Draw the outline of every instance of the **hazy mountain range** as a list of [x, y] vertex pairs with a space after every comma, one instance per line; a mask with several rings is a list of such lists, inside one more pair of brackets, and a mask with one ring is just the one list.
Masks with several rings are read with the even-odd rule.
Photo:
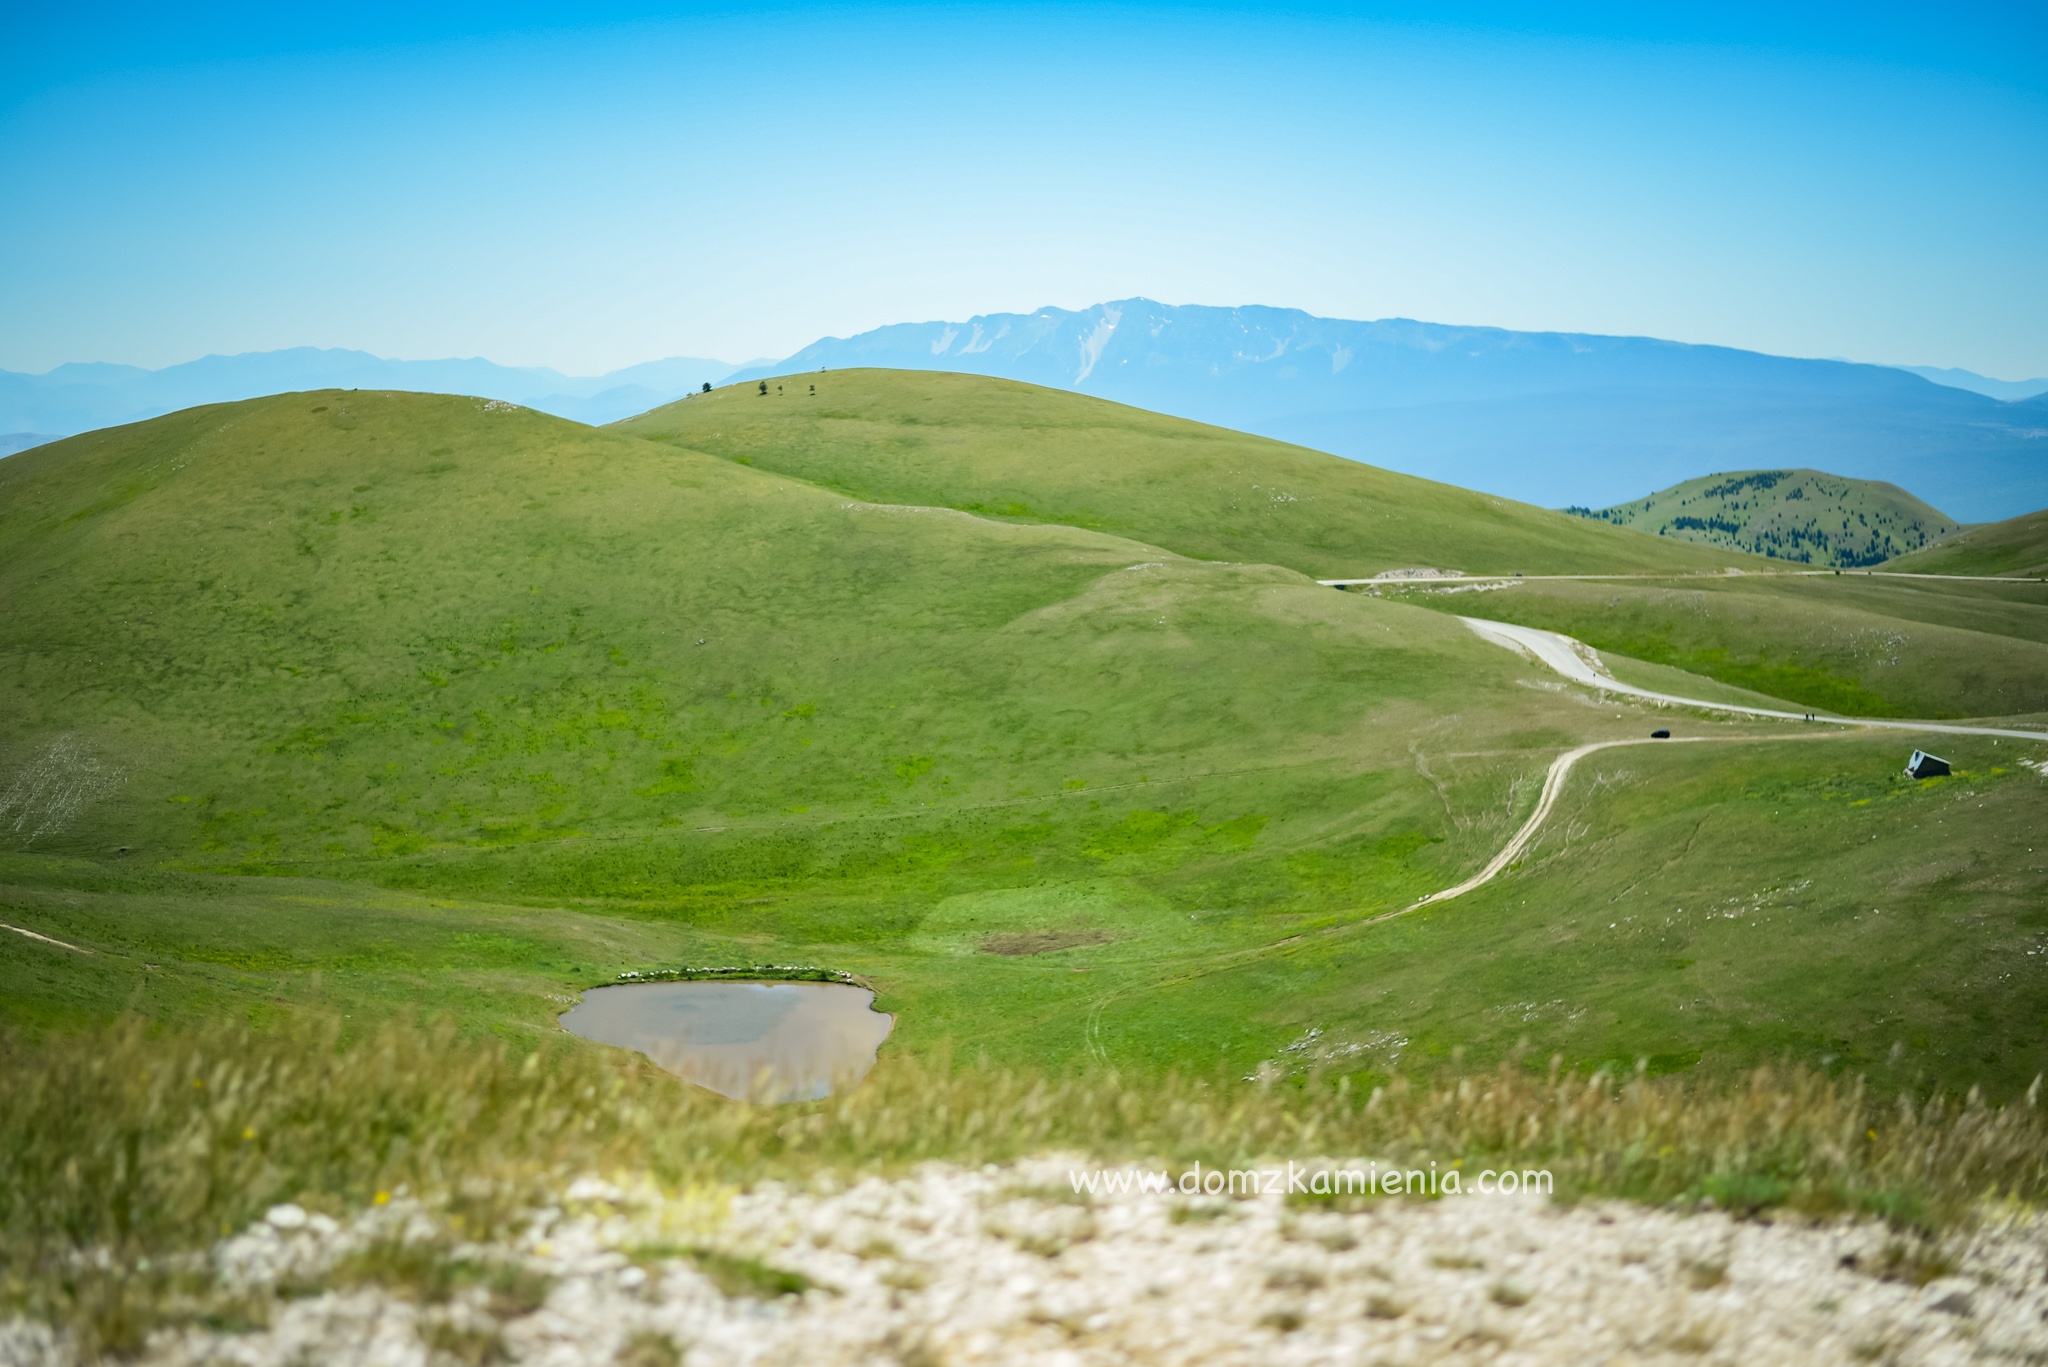
[[823, 339], [775, 365], [739, 371], [733, 378], [860, 365], [971, 371], [1064, 388], [1282, 439], [1414, 474], [1550, 506], [1617, 504], [1706, 473], [1800, 466], [1898, 484], [1969, 523], [2000, 518], [2048, 505], [2048, 397], [2006, 402], [1891, 367], [1791, 358], [1643, 338], [1524, 332], [1399, 320], [1346, 322], [1278, 308], [1176, 307], [1133, 298], [1079, 311], [1053, 310], [884, 327], [846, 339]]
[[2028, 399], [2048, 392], [2048, 377], [2016, 381], [2005, 381], [1980, 375], [1964, 369], [1917, 366], [1903, 366], [1899, 368], [1937, 383], [1967, 390], [2001, 400], [2014, 401]]
[[1268, 307], [1170, 306], [1132, 298], [1093, 307], [888, 326], [847, 338], [824, 338], [782, 361], [743, 364], [677, 357], [585, 379], [473, 360], [387, 361], [360, 352], [307, 348], [206, 359], [157, 371], [101, 364], [65, 365], [42, 376], [0, 372], [0, 432], [62, 435], [205, 403], [298, 389], [346, 387], [466, 393], [507, 400], [590, 423], [612, 422], [713, 383], [850, 365], [969, 371], [1063, 388], [1299, 443], [1398, 470], [1549, 506], [1617, 504], [1710, 472], [1803, 467], [1898, 484], [1966, 522], [1994, 520], [2048, 505], [2048, 394], [1967, 373], [1796, 359], [1650, 339], [1453, 326], [1397, 319], [1358, 323]]
[[0, 371], [0, 432], [64, 435], [138, 420], [197, 405], [314, 388], [355, 388], [467, 394], [502, 399], [589, 423], [610, 422], [670, 401], [707, 382], [716, 384], [737, 367], [724, 361], [679, 357], [649, 362], [596, 377], [568, 377], [550, 369], [506, 367], [478, 358], [425, 361], [386, 360], [361, 351], [307, 348], [211, 357], [158, 370], [102, 363], [66, 364], [40, 376]]

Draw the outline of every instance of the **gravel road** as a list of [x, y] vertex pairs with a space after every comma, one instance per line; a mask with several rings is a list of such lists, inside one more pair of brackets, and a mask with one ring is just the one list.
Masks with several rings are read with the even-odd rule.
[[1597, 666], [1597, 653], [1569, 636], [1530, 627], [1470, 617], [1459, 618], [1481, 638], [1530, 656], [1567, 679], [1605, 691], [1665, 703], [1745, 715], [1847, 726], [1875, 727], [1910, 731], [2025, 739], [2048, 743], [2048, 732], [1975, 726], [1950, 723], [1842, 717], [1819, 713], [1801, 713], [1703, 700], [1658, 692], [1619, 681]]

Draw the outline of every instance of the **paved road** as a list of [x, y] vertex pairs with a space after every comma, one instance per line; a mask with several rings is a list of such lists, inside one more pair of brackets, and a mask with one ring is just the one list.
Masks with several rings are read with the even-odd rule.
[[1533, 657], [1563, 677], [1601, 690], [1663, 702], [1740, 714], [1828, 724], [2048, 741], [2048, 731], [1993, 728], [1952, 723], [1836, 717], [1817, 713], [1800, 713], [1697, 699], [1658, 692], [1618, 681], [1594, 666], [1589, 649], [1569, 636], [1534, 628], [1476, 618], [1460, 617], [1467, 626], [1484, 639]]

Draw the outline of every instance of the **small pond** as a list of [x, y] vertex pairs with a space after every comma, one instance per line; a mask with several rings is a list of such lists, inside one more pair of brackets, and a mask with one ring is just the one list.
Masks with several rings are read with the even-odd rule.
[[571, 1034], [640, 1052], [666, 1071], [732, 1099], [788, 1102], [826, 1097], [836, 1084], [856, 1085], [875, 1064], [877, 1049], [893, 1029], [894, 1017], [872, 1010], [873, 992], [846, 984], [806, 982], [741, 982], [722, 980], [636, 983], [592, 989], [559, 1021]]

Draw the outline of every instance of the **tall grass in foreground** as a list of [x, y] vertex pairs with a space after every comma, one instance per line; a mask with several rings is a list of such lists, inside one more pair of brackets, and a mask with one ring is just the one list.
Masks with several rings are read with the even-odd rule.
[[104, 1341], [116, 1340], [180, 1258], [287, 1200], [340, 1215], [404, 1188], [468, 1237], [488, 1237], [583, 1173], [642, 1173], [663, 1184], [728, 1183], [946, 1159], [973, 1164], [1062, 1148], [1099, 1157], [1221, 1166], [1296, 1155], [1549, 1167], [1565, 1197], [1607, 1194], [1652, 1201], [1713, 1197], [1722, 1207], [1872, 1212], [1927, 1234], [1966, 1218], [1985, 1198], [2035, 1203], [2048, 1193], [2048, 1130], [2035, 1097], [1998, 1109], [1972, 1097], [1876, 1097], [1861, 1084], [1800, 1070], [1762, 1070], [1731, 1084], [1543, 1073], [1513, 1066], [1447, 1083], [1392, 1082], [1368, 1092], [1324, 1079], [1267, 1087], [1203, 1078], [1126, 1079], [1110, 1072], [1054, 1077], [892, 1057], [847, 1095], [794, 1107], [741, 1106], [685, 1086], [631, 1057], [604, 1058], [567, 1043], [531, 1052], [437, 1028], [397, 1023], [350, 1041], [331, 1024], [300, 1022], [262, 1036], [226, 1027], [172, 1033], [129, 1022], [73, 1038], [0, 1039], [0, 1287], [11, 1307], [92, 1329]]

